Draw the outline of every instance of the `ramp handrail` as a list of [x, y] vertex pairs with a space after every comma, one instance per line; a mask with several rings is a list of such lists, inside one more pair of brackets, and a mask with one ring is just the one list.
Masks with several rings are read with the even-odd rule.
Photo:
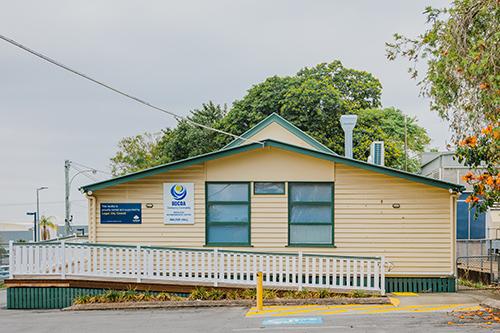
[[320, 288], [375, 291], [385, 292], [384, 257], [372, 257], [340, 256], [319, 254], [287, 253], [237, 251], [214, 249], [194, 249], [90, 243], [68, 243], [62, 241], [54, 243], [10, 243], [9, 273], [11, 278], [33, 276], [52, 278], [56, 276], [63, 279], [70, 277], [102, 277], [126, 279], [132, 279], [138, 282], [145, 280], [160, 280], [166, 282], [205, 282], [217, 286], [221, 284], [245, 286], [255, 286], [257, 271], [263, 272], [263, 282], [265, 287], [304, 288]]

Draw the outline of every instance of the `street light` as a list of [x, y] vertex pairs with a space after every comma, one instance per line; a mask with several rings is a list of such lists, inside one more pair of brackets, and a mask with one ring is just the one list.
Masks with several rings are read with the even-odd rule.
[[[42, 190], [48, 189], [48, 187], [44, 186], [43, 186], [36, 189], [36, 203], [37, 207], [36, 212], [36, 220], [35, 231], [37, 236], [39, 235], [39, 224], [40, 220], [39, 205], [39, 192]], [[37, 227], [38, 225], [38, 229]], [[37, 238], [39, 237], [35, 237]]]
[[84, 170], [76, 169], [80, 172], [75, 173], [70, 180], [70, 174], [71, 160], [65, 160], [65, 235], [72, 233], [72, 228], [71, 224], [72, 220], [71, 212], [70, 195], [70, 191], [71, 185], [73, 181], [78, 175], [90, 172], [94, 174], [98, 173], [96, 169], [89, 168]]
[[34, 217], [33, 224], [33, 242], [35, 242], [37, 241], [36, 232], [37, 215], [37, 213], [35, 212], [28, 212], [26, 213], [28, 216], [32, 216]]

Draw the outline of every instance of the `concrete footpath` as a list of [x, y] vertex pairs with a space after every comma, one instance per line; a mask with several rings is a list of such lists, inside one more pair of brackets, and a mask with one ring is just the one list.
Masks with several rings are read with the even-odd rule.
[[0, 326], [4, 332], [68, 332], [76, 333], [83, 332], [104, 333], [127, 332], [202, 332], [206, 333], [219, 332], [365, 332], [420, 332], [424, 333], [435, 332], [487, 332], [500, 331], [500, 325], [492, 319], [495, 315], [478, 305], [485, 296], [466, 293], [439, 293], [441, 294], [391, 295], [394, 304], [368, 305], [330, 305], [344, 307], [380, 306], [382, 308], [343, 311], [347, 308], [316, 309], [312, 311], [301, 311], [307, 309], [307, 305], [301, 305], [305, 308], [286, 309], [289, 313], [279, 313], [283, 307], [267, 308], [268, 313], [249, 315], [252, 311], [245, 307], [222, 308], [134, 310], [72, 312], [56, 310], [12, 310], [0, 309]]

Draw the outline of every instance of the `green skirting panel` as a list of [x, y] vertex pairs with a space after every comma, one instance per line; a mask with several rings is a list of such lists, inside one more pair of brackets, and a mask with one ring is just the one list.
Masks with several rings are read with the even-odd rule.
[[450, 277], [446, 278], [422, 278], [400, 277], [386, 277], [386, 292], [421, 292], [419, 293], [428, 292], [456, 292], [456, 282], [455, 278]]
[[96, 295], [101, 294], [106, 290], [100, 289], [79, 288], [63, 287], [9, 287], [7, 290], [7, 309], [59, 309], [67, 307], [71, 305], [75, 297], [83, 295]]
[[[7, 309], [59, 309], [67, 307], [71, 305], [75, 297], [83, 295], [98, 295], [104, 293], [105, 289], [76, 288], [72, 287], [9, 287], [7, 290]], [[421, 278], [399, 277], [386, 277], [386, 292], [455, 292], [455, 278]]]

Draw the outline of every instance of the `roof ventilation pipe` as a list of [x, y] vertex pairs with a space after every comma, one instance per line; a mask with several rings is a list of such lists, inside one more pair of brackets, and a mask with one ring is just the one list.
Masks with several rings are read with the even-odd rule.
[[353, 130], [356, 124], [357, 120], [357, 115], [341, 115], [340, 120], [341, 126], [344, 131], [345, 135], [344, 148], [345, 153], [345, 157], [353, 159]]

